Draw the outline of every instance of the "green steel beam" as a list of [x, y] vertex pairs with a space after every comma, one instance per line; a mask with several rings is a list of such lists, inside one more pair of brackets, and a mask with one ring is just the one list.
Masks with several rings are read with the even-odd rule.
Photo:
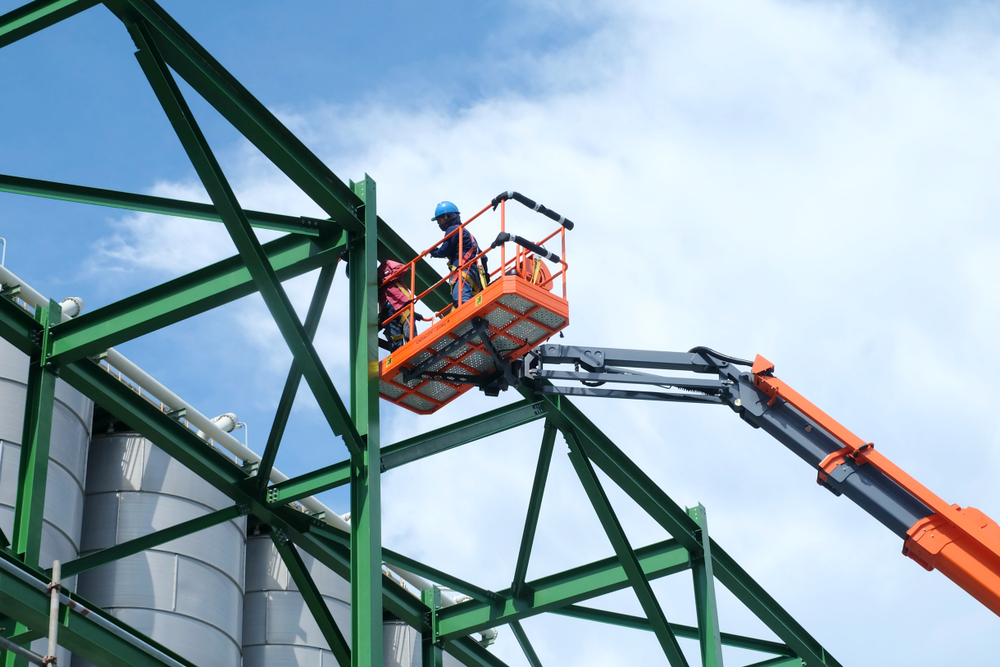
[[51, 432], [55, 399], [56, 372], [47, 362], [46, 353], [50, 345], [50, 331], [61, 320], [61, 309], [58, 303], [50, 300], [49, 304], [36, 310], [36, 317], [42, 328], [41, 351], [30, 358], [23, 425], [12, 537], [12, 551], [33, 567], [39, 565], [45, 496], [47, 483]]
[[97, 4], [99, 0], [36, 0], [0, 16], [0, 48], [8, 45], [87, 9]]
[[272, 540], [313, 617], [317, 623], [331, 651], [341, 667], [349, 667], [351, 663], [351, 651], [344, 637], [296, 548], [281, 530], [271, 532]]
[[[520, 401], [515, 403], [397, 443], [381, 449], [381, 468], [383, 472], [400, 466], [536, 420], [545, 415], [540, 402]], [[343, 461], [271, 486], [267, 490], [267, 502], [272, 505], [281, 505], [346, 484], [350, 481], [350, 461]]]
[[524, 586], [527, 570], [532, 549], [545, 488], [551, 461], [557, 429], [547, 420], [544, 427], [544, 431], [527, 511], [523, 532], [511, 587], [512, 592], [515, 598], [522, 598], [526, 592]]
[[[30, 356], [38, 353], [40, 349], [36, 340], [40, 340], [41, 332], [41, 326], [29, 312], [9, 299], [0, 297], [0, 336], [9, 342], [20, 351]], [[8, 291], [4, 291], [3, 296], [7, 295]]]
[[444, 646], [445, 651], [469, 667], [508, 667], [505, 663], [470, 638], [463, 638], [462, 640], [446, 642]]
[[[195, 667], [192, 663], [102, 611], [76, 595], [69, 594], [71, 598], [89, 610], [86, 616], [61, 605], [60, 612], [59, 643], [74, 654], [103, 667], [169, 667], [169, 663], [139, 648], [111, 630], [100, 625], [94, 619], [99, 617], [172, 659], [188, 667]], [[0, 557], [7, 565], [20, 569], [21, 577], [0, 569], [0, 612], [21, 623], [40, 635], [47, 635], [50, 604], [50, 595], [24, 579], [47, 583], [47, 579], [10, 556], [0, 552]]]
[[802, 659], [795, 657], [779, 657], [748, 665], [745, 667], [805, 667], [806, 663], [804, 663]]
[[[441, 610], [438, 615], [438, 637], [446, 640], [556, 609], [588, 599], [626, 588], [630, 583], [625, 571], [616, 556], [529, 582], [529, 586], [534, 590], [534, 601], [529, 603], [514, 599], [509, 590], [497, 592], [504, 598], [503, 606], [471, 601]], [[636, 556], [646, 577], [652, 579], [687, 570], [690, 563], [689, 553], [673, 539], [637, 549]]]
[[688, 667], [688, 663], [680, 648], [661, 607], [618, 519], [582, 444], [572, 431], [565, 431], [564, 435], [570, 447], [569, 457], [593, 507], [628, 577], [629, 583], [647, 617], [664, 653], [672, 667]]
[[380, 593], [382, 589], [380, 450], [378, 355], [378, 325], [377, 194], [375, 181], [366, 174], [364, 180], [351, 186], [364, 203], [363, 214], [365, 226], [363, 232], [352, 235], [349, 250], [350, 281], [349, 290], [349, 350], [351, 393], [351, 417], [362, 438], [360, 455], [353, 457], [351, 468], [351, 500], [352, 664], [356, 667], [381, 667], [383, 663], [383, 607]]
[[[552, 612], [555, 614], [590, 621], [597, 622], [646, 631], [652, 631], [650, 623], [646, 618], [575, 605], [571, 605]], [[792, 655], [791, 648], [781, 643], [726, 633], [720, 633], [721, 640], [724, 645], [737, 648], [781, 655], [786, 657]], [[670, 626], [676, 637], [698, 640], [699, 636], [699, 628], [692, 626], [671, 623]]]
[[334, 433], [341, 436], [352, 456], [359, 456], [362, 446], [359, 436], [320, 358], [308, 337], [269, 261], [240, 207], [232, 190], [164, 61], [154, 43], [148, 25], [140, 22], [129, 25], [129, 30], [138, 48], [136, 57], [211, 199], [217, 208], [230, 235], [273, 319], [294, 357]]
[[329, 215], [334, 222], [351, 231], [360, 231], [364, 225], [358, 212], [361, 202], [344, 183], [262, 104], [158, 5], [150, 0], [108, 0], [105, 4], [127, 24], [142, 21], [147, 24], [166, 62], [198, 93]]
[[[221, 217], [214, 205], [139, 194], [5, 175], [0, 175], [0, 192], [4, 192], [64, 201], [215, 222], [222, 222]], [[245, 210], [245, 214], [252, 227], [309, 236], [318, 236], [332, 227], [331, 223], [313, 218], [288, 216], [271, 213]]]
[[722, 667], [723, 663], [722, 647], [714, 580], [714, 572], [711, 554], [711, 546], [708, 527], [707, 513], [704, 507], [700, 504], [686, 512], [700, 526], [701, 553], [692, 558], [692, 573], [694, 590], [696, 613], [698, 619], [699, 639], [703, 667]]
[[[250, 273], [239, 256], [234, 256], [114, 303], [78, 316], [61, 324], [53, 330], [53, 361], [63, 364], [97, 354], [109, 348], [246, 296], [256, 291]], [[314, 241], [302, 237], [286, 236], [263, 246], [279, 279], [284, 280], [301, 275], [318, 267], [336, 265], [347, 243], [342, 231]]]
[[286, 505], [302, 498], [313, 495], [347, 484], [351, 481], [351, 467], [352, 461], [349, 459], [338, 463], [267, 487], [266, 496], [266, 502], [272, 506]]
[[155, 547], [234, 519], [244, 515], [250, 510], [247, 504], [225, 508], [181, 523], [117, 545], [94, 552], [65, 563], [61, 565], [62, 577], [67, 578], [100, 566]]
[[[528, 398], [544, 400], [549, 417], [563, 430], [572, 429], [588, 443], [587, 454], [599, 468], [683, 546], [696, 554], [701, 552], [697, 524], [570, 401], [564, 396], [537, 396], [528, 388], [522, 388], [520, 392]], [[724, 585], [807, 664], [839, 667], [839, 663], [713, 540], [711, 544], [713, 569], [717, 580]]]
[[[267, 486], [274, 463], [302, 377], [301, 372], [293, 359], [280, 398], [257, 473], [258, 493]], [[325, 307], [336, 271], [336, 263], [324, 267], [318, 276], [313, 295], [304, 324], [305, 331], [310, 340], [314, 340], [323, 311]]]
[[496, 409], [408, 439], [383, 448], [381, 454], [381, 462], [383, 470], [389, 470], [414, 461], [532, 422], [545, 416], [544, 408], [539, 401], [520, 401], [513, 404]]
[[521, 625], [519, 621], [512, 621], [509, 625], [518, 643], [531, 667], [542, 667], [542, 664]]

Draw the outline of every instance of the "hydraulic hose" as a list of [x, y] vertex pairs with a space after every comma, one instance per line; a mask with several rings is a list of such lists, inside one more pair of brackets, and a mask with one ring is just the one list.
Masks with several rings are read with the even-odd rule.
[[706, 354], [710, 355], [718, 360], [741, 366], [753, 366], [753, 362], [723, 354], [713, 350], [705, 346], [696, 346], [688, 351], [689, 353]]
[[558, 263], [561, 261], [560, 257], [556, 254], [547, 250], [543, 247], [516, 235], [505, 232], [500, 232], [490, 248], [495, 248], [507, 242], [513, 242], [534, 253], [549, 260], [554, 263]]
[[495, 197], [491, 202], [491, 204], [494, 210], [503, 201], [511, 199], [523, 204], [527, 207], [544, 215], [555, 221], [568, 230], [574, 229], [574, 223], [568, 219], [554, 211], [534, 201], [515, 191], [506, 191]]

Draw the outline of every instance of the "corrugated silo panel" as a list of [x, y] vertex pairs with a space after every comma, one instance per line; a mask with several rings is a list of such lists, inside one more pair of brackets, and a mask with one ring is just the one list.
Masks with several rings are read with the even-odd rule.
[[[298, 590], [273, 544], [269, 536], [259, 536], [247, 540], [247, 559], [246, 592], [265, 590]], [[318, 589], [323, 596], [337, 599], [349, 603], [351, 598], [349, 582], [332, 571], [307, 553], [300, 551], [300, 555]]]
[[[81, 534], [87, 449], [92, 418], [92, 403], [59, 379], [56, 383], [47, 477], [39, 565], [48, 568], [56, 558], [66, 563], [78, 557]], [[20, 458], [29, 358], [0, 338], [0, 529], [10, 536], [13, 525]], [[58, 664], [65, 666], [70, 664], [70, 654], [61, 647], [57, 652]], [[47, 649], [43, 638], [31, 644], [32, 650], [44, 654]], [[66, 580], [67, 587], [75, 590], [77, 581], [75, 577]]]
[[[121, 492], [88, 495], [87, 503], [94, 508], [85, 522], [82, 550], [86, 552], [105, 548], [143, 536], [204, 515], [204, 506], [184, 498], [137, 492]], [[237, 586], [243, 581], [243, 528], [236, 522], [230, 521], [161, 545], [155, 550], [173, 553], [178, 552], [206, 563], [227, 574]]]
[[[243, 624], [243, 589], [245, 546], [245, 518], [241, 517], [82, 574], [80, 593], [198, 665], [240, 667]], [[110, 547], [231, 506], [233, 502], [147, 440], [132, 433], [101, 435], [94, 439], [88, 469], [88, 498], [86, 506], [84, 552]]]
[[384, 667], [418, 667], [422, 666], [421, 643], [421, 633], [411, 626], [402, 621], [387, 621], [383, 625], [384, 659]]

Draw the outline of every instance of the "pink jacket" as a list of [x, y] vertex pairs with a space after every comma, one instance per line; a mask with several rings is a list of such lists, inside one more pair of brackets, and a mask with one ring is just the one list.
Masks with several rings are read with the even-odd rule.
[[409, 292], [408, 271], [401, 273], [390, 283], [384, 284], [386, 279], [394, 273], [406, 267], [402, 263], [390, 260], [386, 260], [379, 265], [378, 273], [379, 289], [379, 297], [380, 309], [387, 301], [396, 312], [407, 305], [410, 300]]

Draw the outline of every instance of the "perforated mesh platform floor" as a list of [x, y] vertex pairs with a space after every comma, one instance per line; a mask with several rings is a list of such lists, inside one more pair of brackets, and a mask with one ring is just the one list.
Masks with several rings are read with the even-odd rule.
[[381, 361], [380, 366], [380, 393], [382, 398], [419, 414], [431, 414], [475, 386], [441, 379], [415, 379], [405, 382], [403, 376], [405, 371], [426, 363], [424, 370], [441, 378], [445, 376], [486, 378], [497, 373], [497, 364], [472, 325], [473, 319], [482, 318], [489, 324], [487, 336], [501, 359], [518, 359], [568, 325], [568, 302], [518, 276], [511, 275], [495, 281], [472, 299]]

